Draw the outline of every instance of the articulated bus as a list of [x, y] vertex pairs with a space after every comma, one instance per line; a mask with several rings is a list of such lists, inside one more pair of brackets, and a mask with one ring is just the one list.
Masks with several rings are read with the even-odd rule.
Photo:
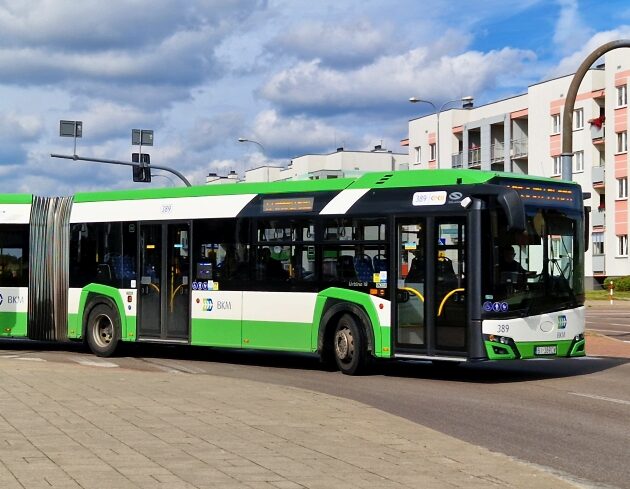
[[85, 341], [97, 356], [112, 356], [120, 342], [147, 342], [315, 353], [347, 374], [359, 374], [373, 359], [415, 359], [458, 362], [490, 360], [574, 357], [584, 356], [584, 206], [578, 184], [514, 174], [465, 170], [423, 170], [367, 174], [354, 178], [82, 193], [69, 197], [0, 195], [0, 336], [52, 341]]

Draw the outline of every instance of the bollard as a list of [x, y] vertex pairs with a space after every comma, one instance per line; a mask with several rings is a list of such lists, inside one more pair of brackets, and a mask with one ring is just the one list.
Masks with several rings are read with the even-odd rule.
[[615, 282], [611, 281], [609, 286], [610, 296], [610, 305], [613, 305], [614, 303], [614, 283]]

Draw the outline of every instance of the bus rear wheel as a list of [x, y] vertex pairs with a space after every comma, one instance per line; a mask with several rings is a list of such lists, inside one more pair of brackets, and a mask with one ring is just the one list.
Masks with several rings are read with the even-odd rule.
[[102, 357], [108, 357], [113, 355], [117, 348], [120, 337], [120, 323], [117, 312], [110, 306], [106, 304], [99, 304], [93, 308], [88, 317], [86, 332], [88, 346], [95, 355]]
[[337, 324], [333, 340], [333, 347], [334, 355], [337, 366], [341, 372], [347, 375], [357, 375], [365, 371], [368, 359], [367, 344], [364, 333], [356, 318], [349, 314], [344, 314], [340, 318]]

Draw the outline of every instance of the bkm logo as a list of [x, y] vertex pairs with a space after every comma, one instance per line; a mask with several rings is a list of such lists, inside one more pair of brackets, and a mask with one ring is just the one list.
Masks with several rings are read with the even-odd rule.
[[566, 315], [559, 315], [557, 321], [558, 329], [565, 329], [567, 325], [567, 319]]
[[204, 298], [203, 301], [202, 310], [205, 311], [212, 311], [213, 307], [213, 300], [210, 298]]

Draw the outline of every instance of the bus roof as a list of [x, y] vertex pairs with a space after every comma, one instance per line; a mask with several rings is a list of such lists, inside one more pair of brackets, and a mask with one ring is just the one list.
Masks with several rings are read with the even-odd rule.
[[74, 203], [88, 202], [189, 197], [248, 194], [277, 194], [326, 191], [340, 191], [345, 189], [429, 187], [445, 185], [492, 183], [495, 178], [521, 179], [531, 181], [545, 181], [559, 183], [570, 183], [548, 178], [501, 172], [453, 169], [441, 169], [439, 170], [424, 170], [377, 172], [366, 173], [358, 177], [333, 179], [246, 183], [218, 185], [208, 185], [188, 187], [136, 189], [78, 193], [74, 196]]

